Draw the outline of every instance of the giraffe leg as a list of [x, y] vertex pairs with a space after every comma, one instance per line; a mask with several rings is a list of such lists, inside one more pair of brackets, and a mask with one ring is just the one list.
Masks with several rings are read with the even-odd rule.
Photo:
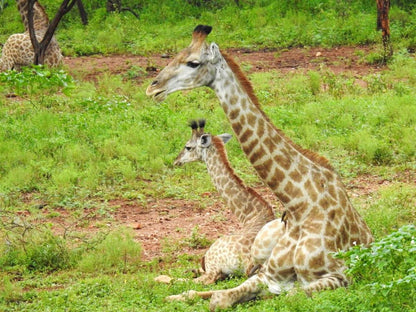
[[170, 301], [184, 301], [192, 299], [199, 297], [203, 299], [208, 299], [212, 297], [212, 295], [217, 291], [197, 291], [191, 290], [189, 291], [181, 293], [183, 294], [176, 295], [172, 295], [165, 298], [165, 300]]
[[214, 311], [219, 308], [219, 309], [223, 309], [231, 307], [236, 304], [248, 301], [253, 299], [262, 293], [264, 289], [261, 285], [261, 280], [258, 275], [254, 275], [248, 279], [240, 285], [234, 288], [225, 290], [217, 291], [213, 292], [210, 303], [210, 311]]
[[194, 279], [193, 281], [196, 283], [204, 284], [205, 285], [214, 284], [217, 280], [221, 280], [225, 278], [226, 276], [227, 275], [220, 273], [222, 272], [216, 272], [210, 271], [212, 272], [207, 272], [205, 273], [199, 277]]
[[252, 265], [249, 267], [248, 268], [246, 272], [246, 275], [249, 277], [253, 276], [255, 274], [261, 269], [262, 265], [260, 264], [255, 264], [257, 265]]
[[311, 296], [313, 292], [317, 292], [328, 289], [335, 289], [340, 287], [344, 287], [348, 286], [349, 282], [345, 275], [341, 273], [329, 273], [327, 274], [326, 274], [321, 278], [308, 284], [307, 286], [303, 287], [304, 290], [308, 296]]
[[271, 221], [262, 227], [260, 231], [257, 234], [253, 243], [251, 247], [251, 253], [255, 263], [261, 265], [265, 263], [270, 256], [274, 248], [278, 243], [283, 236], [285, 232], [285, 223], [278, 219], [275, 220]]

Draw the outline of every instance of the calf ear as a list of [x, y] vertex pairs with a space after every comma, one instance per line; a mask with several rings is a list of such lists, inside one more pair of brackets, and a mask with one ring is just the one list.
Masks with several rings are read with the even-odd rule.
[[201, 142], [201, 146], [205, 148], [209, 147], [211, 144], [212, 138], [210, 134], [203, 134], [200, 138]]
[[232, 137], [232, 135], [227, 133], [222, 134], [218, 135], [219, 139], [220, 137], [224, 143], [227, 143]]
[[210, 45], [209, 50], [208, 57], [211, 62], [215, 64], [216, 63], [220, 60], [221, 56], [221, 53], [219, 48], [217, 44], [213, 42]]

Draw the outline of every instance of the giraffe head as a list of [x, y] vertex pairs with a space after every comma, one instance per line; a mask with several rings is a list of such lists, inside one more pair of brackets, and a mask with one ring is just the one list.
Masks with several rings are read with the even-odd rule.
[[[204, 132], [205, 120], [202, 119], [197, 121], [195, 120], [190, 121], [189, 125], [192, 129], [192, 135], [190, 140], [186, 144], [183, 150], [179, 154], [175, 160], [173, 164], [179, 166], [185, 163], [197, 161], [204, 161], [207, 149], [211, 147], [213, 143], [213, 135]], [[219, 138], [225, 143], [229, 141], [233, 137], [229, 134], [225, 133], [217, 136]]]
[[177, 55], [158, 75], [147, 89], [146, 94], [153, 97], [156, 101], [163, 101], [169, 94], [179, 90], [184, 90], [191, 89], [202, 86], [209, 86], [214, 79], [216, 74], [216, 69], [215, 65], [220, 59], [220, 52], [218, 46], [214, 43], [208, 44], [205, 39], [212, 29], [212, 26], [199, 25], [194, 29], [191, 44]]

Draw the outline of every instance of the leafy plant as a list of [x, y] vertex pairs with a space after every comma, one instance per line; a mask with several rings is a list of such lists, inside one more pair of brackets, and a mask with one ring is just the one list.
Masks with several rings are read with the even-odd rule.
[[209, 246], [210, 244], [211, 246], [212, 241], [206, 238], [206, 235], [200, 233], [199, 230], [199, 226], [195, 226], [192, 230], [191, 237], [187, 238], [183, 240], [183, 244], [188, 246], [194, 249], [204, 248]]
[[21, 71], [12, 70], [0, 73], [0, 83], [4, 83], [9, 87], [11, 92], [14, 92], [19, 95], [30, 95], [42, 92], [49, 94], [53, 94], [59, 90], [66, 94], [74, 87], [74, 82], [71, 76], [63, 70], [59, 69], [50, 69], [41, 65], [33, 65], [31, 66], [23, 67]]
[[391, 308], [390, 298], [394, 298], [395, 303], [398, 301], [402, 306], [414, 306], [416, 302], [416, 227], [413, 225], [405, 225], [398, 230], [379, 240], [374, 242], [368, 247], [356, 246], [347, 251], [337, 253], [336, 257], [345, 259], [348, 267], [346, 272], [357, 281], [360, 281], [370, 288], [373, 294], [372, 303], [373, 307], [382, 310]]
[[[73, 263], [73, 255], [65, 240], [54, 234], [49, 229], [35, 228], [21, 219], [16, 219], [7, 225], [3, 224], [1, 231], [3, 232], [3, 241], [0, 247], [1, 252], [0, 261], [0, 266], [7, 270], [16, 271], [21, 271], [50, 272], [71, 267]], [[11, 227], [15, 230], [10, 231], [9, 227]]]
[[98, 271], [103, 272], [121, 272], [125, 273], [131, 271], [136, 271], [141, 263], [141, 248], [139, 244], [133, 240], [132, 232], [122, 228], [114, 232], [112, 232], [101, 242], [96, 245], [86, 254], [82, 258], [79, 262], [78, 265], [79, 270], [83, 272], [94, 272]]

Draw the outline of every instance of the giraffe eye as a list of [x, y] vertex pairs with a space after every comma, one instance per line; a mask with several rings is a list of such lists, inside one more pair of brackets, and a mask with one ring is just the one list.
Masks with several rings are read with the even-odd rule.
[[185, 64], [189, 67], [194, 68], [198, 67], [200, 64], [198, 61], [190, 61]]

